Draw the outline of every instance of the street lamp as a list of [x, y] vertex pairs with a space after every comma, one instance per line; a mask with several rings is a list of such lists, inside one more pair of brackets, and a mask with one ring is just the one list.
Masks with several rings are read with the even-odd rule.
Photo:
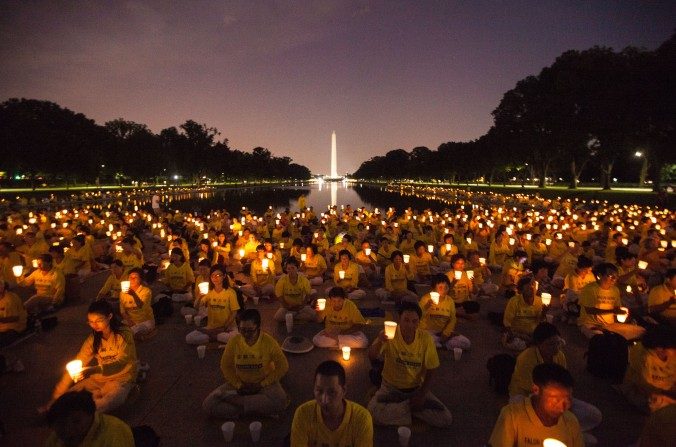
[[633, 154], [636, 158], [640, 158], [642, 159], [641, 168], [639, 176], [639, 187], [643, 187], [644, 185], [647, 174], [648, 166], [648, 162], [647, 158], [642, 151], [637, 151]]

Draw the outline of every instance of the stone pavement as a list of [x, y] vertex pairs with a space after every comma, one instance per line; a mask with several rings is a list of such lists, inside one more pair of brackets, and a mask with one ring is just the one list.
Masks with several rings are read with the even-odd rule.
[[[201, 409], [201, 402], [208, 393], [223, 382], [219, 367], [221, 352], [216, 346], [208, 350], [203, 360], [198, 359], [195, 348], [183, 342], [190, 329], [178, 311], [168, 321], [159, 326], [156, 337], [136, 345], [139, 359], [149, 363], [152, 368], [138, 395], [114, 413], [132, 425], [149, 424], [161, 435], [163, 447], [186, 446], [225, 446], [220, 431], [222, 421], [206, 418]], [[436, 429], [415, 423], [410, 446], [481, 446], [486, 442], [502, 405], [506, 404], [506, 397], [497, 396], [489, 387], [486, 360], [494, 354], [504, 351], [499, 342], [499, 328], [490, 325], [485, 316], [488, 309], [496, 310], [505, 305], [504, 298], [482, 301], [482, 318], [476, 321], [459, 320], [457, 331], [469, 337], [474, 346], [456, 362], [448, 351], [440, 351], [441, 364], [433, 391], [451, 410], [455, 421], [451, 429]], [[58, 312], [59, 324], [53, 331], [40, 333], [2, 352], [22, 359], [26, 371], [0, 375], [0, 417], [8, 433], [0, 442], [4, 446], [41, 446], [49, 429], [36, 413], [36, 408], [48, 399], [67, 362], [74, 357], [89, 331], [86, 321], [87, 302], [67, 306]], [[344, 363], [348, 376], [348, 398], [365, 405], [373, 389], [368, 379], [369, 362], [365, 351], [353, 351], [349, 362], [342, 361], [339, 350], [315, 350], [307, 354], [289, 356], [290, 370], [283, 382], [291, 400], [287, 411], [275, 417], [261, 418], [263, 428], [260, 446], [279, 446], [289, 431], [294, 410], [301, 403], [312, 398], [314, 368], [323, 360], [334, 359]], [[644, 418], [606, 383], [589, 375], [584, 369], [584, 353], [586, 341], [575, 328], [559, 322], [558, 326], [567, 341], [566, 352], [569, 367], [577, 382], [574, 395], [598, 406], [604, 414], [604, 422], [594, 432], [601, 446], [624, 446], [636, 441]], [[263, 316], [263, 329], [274, 335], [280, 343], [287, 336], [285, 326], [271, 321], [278, 304], [261, 301], [258, 306]], [[376, 427], [375, 446], [397, 446], [396, 428]], [[248, 433], [250, 418], [236, 422], [234, 446], [252, 445]], [[94, 297], [108, 273], [93, 276], [83, 284], [83, 297]], [[293, 334], [311, 337], [322, 328], [317, 324], [296, 325]], [[364, 331], [371, 340], [382, 328], [382, 319], [375, 319]], [[361, 306], [372, 307], [377, 304], [370, 294]]]

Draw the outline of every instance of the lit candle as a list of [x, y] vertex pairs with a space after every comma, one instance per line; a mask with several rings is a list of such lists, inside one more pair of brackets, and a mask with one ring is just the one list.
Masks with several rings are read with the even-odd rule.
[[433, 245], [429, 245], [427, 246], [428, 250], [429, 253], [433, 253], [434, 249], [434, 246]]
[[302, 254], [301, 255], [301, 261], [304, 262], [306, 261], [307, 257], [308, 256], [304, 253]]
[[339, 273], [339, 277], [342, 281], [345, 277], [345, 271], [341, 270], [337, 273]]
[[244, 258], [245, 254], [245, 250], [243, 249], [239, 249], [239, 253], [240, 259]]
[[473, 270], [469, 270], [467, 271], [466, 272], [466, 273], [468, 277], [468, 279], [472, 280], [474, 277], [474, 272]]
[[209, 289], [209, 283], [205, 281], [206, 282], [201, 282], [198, 284], [198, 288], [199, 290], [202, 295], [206, 295], [208, 293]]
[[626, 292], [631, 293], [632, 291], [632, 289], [630, 285], [627, 285], [626, 288]]
[[393, 321], [385, 321], [384, 324], [384, 328], [385, 334], [389, 340], [393, 339], [395, 335], [397, 326], [397, 323]]
[[430, 298], [434, 305], [438, 305], [440, 296], [438, 292], [430, 292]]
[[22, 275], [23, 271], [23, 266], [21, 265], [15, 265], [17, 266], [13, 266], [12, 269], [14, 276], [18, 278], [19, 277]]
[[284, 244], [285, 246], [284, 242], [280, 242], [279, 247], [281, 248], [279, 249], [284, 249]]
[[324, 298], [320, 298], [318, 299], [317, 300], [317, 307], [319, 311], [323, 311], [325, 309], [326, 303], [326, 299]]
[[480, 256], [479, 261], [481, 265], [485, 265], [486, 261], [486, 258], [481, 257]]
[[543, 447], [567, 447], [566, 444], [558, 440], [551, 438], [547, 438], [543, 440]]
[[648, 267], [648, 262], [641, 260], [642, 261], [638, 261], [638, 265], [639, 269], [644, 270]]
[[545, 244], [548, 246], [551, 245], [552, 240], [548, 238], [545, 240]]
[[410, 255], [406, 254], [405, 254], [404, 253], [403, 258], [404, 263], [408, 264], [410, 260]]
[[455, 271], [454, 272], [454, 276], [455, 280], [460, 280], [462, 276], [462, 271], [457, 270]]
[[121, 290], [123, 293], [127, 293], [129, 291], [130, 287], [130, 281], [126, 280], [120, 282]]
[[347, 361], [350, 359], [351, 348], [349, 346], [346, 346], [342, 347], [342, 355], [344, 360]]
[[515, 239], [513, 238], [509, 238], [509, 245], [514, 245], [515, 243]]
[[453, 244], [448, 243], [446, 244], [445, 245], [445, 249], [447, 253], [451, 251], [452, 245]]
[[79, 375], [83, 368], [83, 362], [80, 360], [73, 360], [66, 365], [66, 368], [72, 380], [76, 381], [75, 380]]
[[626, 238], [622, 238], [621, 241], [622, 244], [624, 245], [628, 245], [628, 239]]
[[371, 254], [371, 250], [370, 248], [366, 248], [365, 250], [364, 248], [364, 252], [367, 257], [369, 257]]
[[546, 306], [550, 305], [551, 301], [551, 294], [547, 293], [542, 293], [541, 296], [542, 304]]
[[38, 263], [38, 259], [34, 259], [33, 258], [32, 263], [33, 268], [38, 268], [39, 264]]
[[616, 318], [619, 323], [625, 323], [629, 315], [629, 309], [626, 307], [620, 307], [620, 309], [625, 313], [623, 314], [616, 314]]

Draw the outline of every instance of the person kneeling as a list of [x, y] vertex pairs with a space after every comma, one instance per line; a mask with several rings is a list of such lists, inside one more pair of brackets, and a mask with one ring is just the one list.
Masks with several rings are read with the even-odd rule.
[[384, 332], [381, 332], [369, 349], [369, 357], [372, 362], [383, 361], [382, 385], [368, 404], [368, 408], [375, 422], [382, 425], [410, 426], [414, 416], [436, 427], [449, 427], [452, 422], [452, 416], [448, 408], [430, 391], [434, 373], [440, 364], [434, 341], [429, 333], [419, 328], [422, 311], [416, 303], [402, 302], [399, 311], [399, 322], [393, 339], [388, 339]]
[[317, 310], [317, 320], [325, 322], [325, 329], [321, 331], [313, 337], [313, 342], [316, 346], [324, 348], [341, 348], [346, 346], [352, 348], [366, 348], [368, 345], [368, 340], [365, 335], [360, 329], [360, 325], [366, 324], [366, 322], [356, 305], [350, 300], [346, 298], [346, 294], [343, 288], [339, 287], [333, 287], [329, 292], [325, 310]]
[[291, 446], [325, 445], [338, 446], [373, 447], [373, 425], [371, 416], [367, 410], [358, 404], [345, 399], [346, 391], [346, 381], [345, 370], [337, 361], [324, 361], [315, 370], [314, 393], [315, 399], [300, 405], [295, 412], [291, 429]]
[[239, 333], [230, 340], [225, 349], [221, 359], [221, 368], [226, 382], [211, 393], [203, 402], [203, 410], [212, 417], [233, 418], [250, 414], [273, 414], [283, 411], [287, 405], [287, 396], [279, 381], [288, 371], [288, 362], [280, 347], [273, 337], [261, 331], [261, 316], [257, 309], [245, 309], [239, 318]]

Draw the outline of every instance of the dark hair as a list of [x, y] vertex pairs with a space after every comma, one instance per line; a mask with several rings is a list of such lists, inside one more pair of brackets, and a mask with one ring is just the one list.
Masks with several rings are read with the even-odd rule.
[[[88, 308], [87, 313], [92, 313], [101, 315], [107, 317], [112, 316], [109, 323], [112, 333], [119, 334], [123, 325], [118, 315], [113, 312], [113, 309], [109, 302], [105, 300], [98, 300], [93, 302], [92, 302]], [[93, 350], [95, 354], [98, 353], [102, 340], [102, 333], [92, 330], [93, 336]]]
[[345, 387], [346, 379], [345, 370], [342, 365], [335, 361], [331, 360], [328, 360], [323, 362], [318, 365], [315, 371], [315, 380], [317, 375], [328, 376], [337, 376], [340, 385]]
[[186, 261], [185, 256], [181, 248], [176, 247], [171, 250], [170, 255], [176, 255], [180, 256], [181, 260], [182, 261]]
[[341, 287], [336, 286], [336, 287], [331, 288], [328, 293], [328, 298], [337, 297], [345, 299], [346, 295], [345, 290]]
[[581, 254], [578, 258], [577, 264], [577, 268], [580, 269], [588, 268], [593, 267], [593, 261], [587, 257]]
[[96, 408], [92, 393], [86, 390], [68, 392], [59, 397], [51, 406], [48, 411], [46, 417], [49, 424], [53, 425], [58, 421], [74, 412], [79, 411], [84, 412], [90, 415], [94, 415]]
[[551, 383], [555, 383], [568, 388], [572, 388], [574, 384], [574, 379], [568, 370], [558, 364], [552, 363], [543, 363], [538, 365], [533, 369], [532, 376], [533, 384], [543, 387]]
[[40, 262], [52, 264], [53, 263], [53, 259], [52, 255], [48, 254], [49, 253], [44, 253], [39, 256], [39, 259], [42, 261]]
[[299, 267], [299, 263], [298, 259], [294, 256], [289, 256], [286, 260], [284, 265], [287, 266], [290, 264], [294, 265], [297, 267]]
[[135, 244], [135, 240], [133, 236], [132, 235], [128, 235], [123, 238], [122, 243], [128, 244], [133, 246]]
[[415, 312], [420, 319], [422, 316], [422, 311], [420, 307], [417, 303], [409, 301], [403, 301], [397, 306], [397, 310], [400, 318], [404, 312], [410, 311]]
[[209, 267], [211, 266], [211, 262], [209, 259], [205, 258], [198, 262], [198, 266], [202, 266]]
[[394, 261], [395, 257], [399, 256], [403, 258], [403, 254], [400, 250], [396, 250], [391, 253], [390, 258], [391, 261]]
[[519, 279], [517, 283], [517, 290], [520, 292], [523, 287], [527, 285], [533, 281], [533, 276], [529, 275], [528, 275]]
[[343, 249], [339, 251], [338, 258], [340, 259], [343, 255], [347, 255], [350, 260], [352, 260], [352, 255], [349, 250], [345, 249]]
[[140, 268], [137, 267], [130, 269], [127, 274], [127, 276], [132, 275], [130, 274], [134, 273], [138, 274], [141, 280], [143, 280], [143, 270]]
[[260, 312], [256, 309], [252, 308], [248, 308], [243, 310], [238, 316], [238, 323], [241, 323], [243, 321], [249, 321], [255, 324], [258, 329], [261, 325], [261, 317]]
[[665, 279], [667, 280], [671, 280], [676, 274], [676, 268], [669, 268], [666, 273], [665, 275]]
[[656, 325], [650, 327], [646, 332], [641, 341], [644, 347], [648, 349], [661, 348], [676, 348], [676, 331], [672, 326], [662, 325]]
[[444, 274], [437, 274], [432, 277], [432, 279], [431, 283], [432, 287], [436, 287], [439, 283], [444, 283], [450, 288], [451, 283], [450, 282], [449, 278]]
[[598, 279], [602, 276], [607, 275], [612, 273], [616, 274], [618, 271], [617, 267], [614, 264], [610, 263], [602, 263], [598, 265], [593, 269], [594, 276], [595, 275]]
[[426, 245], [425, 242], [421, 241], [422, 240], [417, 240], [414, 244], [414, 250], [416, 250], [417, 251], [419, 247], [425, 247], [426, 249]]
[[215, 264], [217, 265], [213, 265], [210, 269], [209, 278], [209, 285], [210, 291], [213, 287], [213, 284], [211, 280], [211, 276], [214, 272], [218, 271], [222, 273], [224, 278], [222, 283], [223, 289], [228, 289], [229, 287], [229, 281], [227, 275], [227, 271], [225, 266], [220, 264]]
[[533, 332], [533, 343], [537, 345], [547, 340], [552, 337], [561, 335], [560, 334], [556, 326], [550, 323], [546, 322], [540, 322], [536, 327]]
[[457, 253], [456, 254], [452, 255], [450, 261], [451, 266], [456, 262], [459, 260], [467, 261], [464, 255]]

